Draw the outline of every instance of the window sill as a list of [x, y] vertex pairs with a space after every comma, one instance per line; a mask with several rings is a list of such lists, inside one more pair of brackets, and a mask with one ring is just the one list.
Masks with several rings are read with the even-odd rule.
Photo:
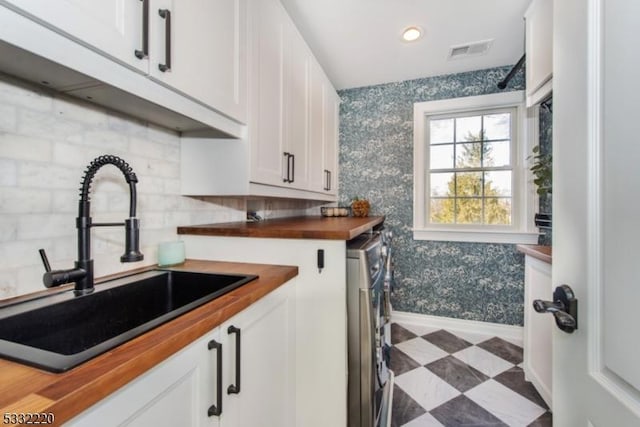
[[453, 242], [495, 243], [506, 244], [537, 244], [539, 233], [533, 232], [525, 232], [485, 230], [434, 229], [433, 229], [413, 229], [414, 240], [448, 241]]

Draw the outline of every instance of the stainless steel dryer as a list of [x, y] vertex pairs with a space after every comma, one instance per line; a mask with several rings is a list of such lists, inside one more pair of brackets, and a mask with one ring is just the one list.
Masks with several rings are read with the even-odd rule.
[[387, 325], [389, 321], [388, 290], [385, 292], [386, 261], [385, 256], [390, 253], [383, 243], [379, 233], [363, 235], [349, 242], [347, 248], [347, 298], [348, 320], [348, 362], [349, 366], [348, 397], [349, 427], [386, 427], [390, 425], [391, 405], [393, 382], [393, 375], [388, 368], [390, 349], [389, 329]]

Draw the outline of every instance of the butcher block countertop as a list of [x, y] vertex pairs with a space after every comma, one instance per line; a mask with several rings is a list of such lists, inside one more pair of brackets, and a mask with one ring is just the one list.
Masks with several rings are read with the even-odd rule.
[[530, 245], [517, 245], [518, 251], [550, 264], [552, 263], [552, 246]]
[[59, 425], [75, 416], [150, 369], [213, 329], [220, 324], [297, 275], [298, 267], [192, 260], [188, 260], [183, 264], [170, 269], [201, 272], [260, 275], [257, 279], [195, 309], [64, 373], [55, 374], [0, 358], [0, 408], [2, 413], [54, 413], [55, 425]]
[[384, 222], [384, 216], [360, 217], [333, 217], [307, 216], [301, 217], [285, 218], [252, 222], [235, 222], [178, 227], [178, 234], [189, 235], [246, 237], [279, 238], [310, 239], [349, 240]]

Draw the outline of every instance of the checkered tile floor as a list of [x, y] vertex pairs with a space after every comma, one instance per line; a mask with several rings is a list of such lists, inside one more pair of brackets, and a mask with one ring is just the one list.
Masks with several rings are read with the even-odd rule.
[[552, 417], [545, 403], [531, 384], [524, 380], [524, 374], [520, 366], [522, 362], [522, 348], [500, 338], [457, 332], [453, 333], [445, 330], [414, 325], [393, 323], [391, 327], [392, 344], [391, 367], [395, 374], [392, 416], [392, 427], [430, 427], [441, 426], [450, 427], [527, 426], [540, 427], [552, 425]]

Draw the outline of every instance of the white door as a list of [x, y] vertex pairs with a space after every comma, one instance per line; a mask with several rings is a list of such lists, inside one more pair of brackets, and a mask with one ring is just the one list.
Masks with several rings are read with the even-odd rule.
[[636, 0], [560, 0], [554, 2], [554, 70], [553, 81], [554, 103], [554, 192], [553, 285], [569, 284], [579, 300], [578, 330], [569, 335], [553, 328], [553, 399], [554, 425], [565, 427], [580, 426], [624, 427], [640, 426], [640, 287], [638, 274], [640, 231], [640, 126], [638, 100], [640, 93], [640, 46], [637, 35], [637, 18], [640, 14], [640, 3]]
[[143, 30], [143, 2], [128, 0], [58, 0], [54, 3], [49, 0], [33, 0], [29, 1], [11, 0], [0, 0], [0, 4], [3, 4], [33, 19], [41, 22], [53, 29], [118, 61], [146, 73], [148, 68], [148, 59], [136, 57], [135, 50], [142, 50]]

